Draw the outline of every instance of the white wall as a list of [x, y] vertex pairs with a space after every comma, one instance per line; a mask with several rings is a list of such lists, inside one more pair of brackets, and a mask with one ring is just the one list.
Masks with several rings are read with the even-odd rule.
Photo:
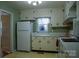
[[[62, 26], [64, 19], [63, 21], [64, 15], [63, 8], [45, 8], [43, 9], [30, 9], [22, 10], [21, 13], [20, 20], [29, 20], [30, 19], [31, 20], [35, 18], [33, 17], [37, 18], [35, 17], [51, 17], [51, 22], [52, 26], [56, 26], [57, 22], [60, 26]], [[27, 19], [27, 17], [28, 17], [28, 18]]]
[[75, 20], [79, 21], [79, 2], [75, 3], [77, 4], [77, 14], [76, 12], [77, 16], [77, 19]]

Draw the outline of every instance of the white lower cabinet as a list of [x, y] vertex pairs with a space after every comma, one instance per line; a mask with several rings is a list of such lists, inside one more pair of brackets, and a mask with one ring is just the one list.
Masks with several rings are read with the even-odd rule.
[[47, 50], [50, 51], [56, 51], [56, 39], [54, 38], [50, 38], [52, 39], [47, 39]]
[[38, 50], [51, 51], [57, 51], [56, 48], [57, 50], [56, 44], [57, 39], [56, 41], [56, 39], [50, 36], [46, 37], [47, 36], [37, 36], [39, 37], [35, 36], [37, 37], [32, 37], [32, 50]]
[[[41, 44], [37, 42], [41, 42], [40, 41], [37, 37], [33, 37], [32, 40], [32, 50], [37, 50], [41, 49], [40, 46]], [[39, 45], [39, 46], [38, 47], [38, 45]]]

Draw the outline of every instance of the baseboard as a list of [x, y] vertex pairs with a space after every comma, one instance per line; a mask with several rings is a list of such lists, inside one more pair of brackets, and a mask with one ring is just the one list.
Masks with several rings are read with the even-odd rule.
[[37, 52], [42, 52], [53, 53], [58, 53], [58, 51], [51, 51], [39, 50], [33, 50], [29, 51], [19, 50], [13, 50], [12, 52], [18, 51], [23, 52], [32, 52], [30, 51]]
[[33, 50], [31, 51], [38, 52], [42, 52], [53, 53], [58, 53], [58, 51], [50, 51], [38, 50]]
[[17, 50], [13, 50], [10, 52], [15, 52]]

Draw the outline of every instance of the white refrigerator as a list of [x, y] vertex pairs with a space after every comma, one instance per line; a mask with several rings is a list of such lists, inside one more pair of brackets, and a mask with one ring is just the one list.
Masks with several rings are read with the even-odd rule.
[[32, 26], [32, 22], [31, 24], [28, 20], [28, 22], [17, 22], [17, 50], [30, 51], [31, 51], [31, 38]]

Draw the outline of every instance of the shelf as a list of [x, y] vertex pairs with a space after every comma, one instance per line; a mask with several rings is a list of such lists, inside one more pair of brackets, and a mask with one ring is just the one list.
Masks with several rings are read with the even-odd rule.
[[34, 22], [36, 20], [18, 20], [22, 22], [27, 21]]
[[68, 26], [69, 27], [73, 26], [73, 20], [72, 19], [70, 20], [63, 21], [65, 22], [63, 24]]
[[69, 26], [65, 25], [67, 26], [63, 25], [65, 26], [56, 26], [51, 28], [54, 29], [59, 29], [57, 28], [61, 29], [65, 29], [71, 27]]

